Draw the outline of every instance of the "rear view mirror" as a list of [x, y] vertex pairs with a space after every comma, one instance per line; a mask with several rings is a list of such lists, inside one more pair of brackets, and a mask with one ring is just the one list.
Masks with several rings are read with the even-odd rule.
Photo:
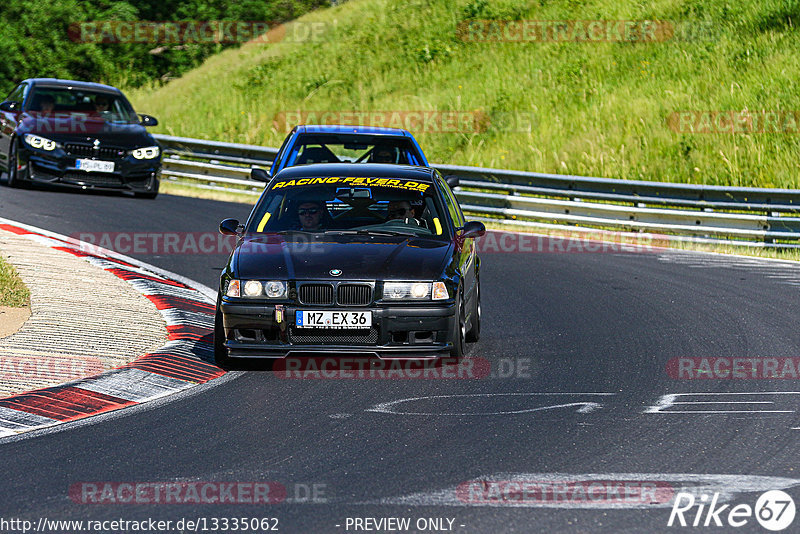
[[19, 110], [19, 103], [12, 101], [5, 101], [0, 104], [0, 111], [10, 112], [14, 112]]
[[224, 235], [232, 235], [234, 236], [239, 235], [240, 225], [239, 220], [230, 218], [222, 221], [219, 226], [219, 232]]
[[270, 182], [271, 176], [269, 172], [263, 169], [259, 168], [251, 168], [250, 178], [253, 180], [263, 182]]
[[158, 122], [156, 118], [149, 115], [144, 114], [140, 114], [140, 124], [147, 127], [148, 126], [157, 126]]
[[449, 185], [451, 189], [453, 189], [459, 185], [460, 181], [459, 177], [455, 175], [450, 175], [445, 177], [445, 182]]
[[477, 221], [471, 221], [466, 223], [461, 232], [459, 237], [466, 238], [475, 238], [483, 236], [485, 234], [486, 230], [484, 223]]

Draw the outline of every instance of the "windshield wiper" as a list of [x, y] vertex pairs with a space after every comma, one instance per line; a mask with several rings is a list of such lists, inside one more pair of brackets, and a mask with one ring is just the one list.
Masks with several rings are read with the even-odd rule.
[[371, 235], [394, 236], [417, 237], [417, 234], [410, 232], [401, 232], [397, 231], [372, 229], [370, 230], [361, 229], [359, 230], [335, 230], [327, 231], [326, 234], [356, 235]]

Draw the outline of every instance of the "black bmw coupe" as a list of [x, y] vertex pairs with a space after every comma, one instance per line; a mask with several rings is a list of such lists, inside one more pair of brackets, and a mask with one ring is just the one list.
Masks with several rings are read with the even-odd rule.
[[462, 357], [466, 341], [477, 341], [480, 334], [480, 263], [474, 240], [486, 232], [482, 222], [467, 222], [450, 187], [434, 168], [376, 164], [320, 164], [286, 168], [272, 178], [244, 225], [230, 218], [220, 223], [221, 233], [238, 236], [237, 244], [221, 276], [215, 324], [215, 355], [222, 366], [234, 359], [281, 358], [300, 353], [364, 354], [384, 358], [434, 358], [442, 356]]
[[144, 127], [157, 125], [156, 119], [147, 115], [137, 115], [122, 92], [108, 85], [68, 80], [39, 78], [24, 80], [0, 104], [0, 167], [7, 172], [7, 185], [17, 188], [35, 182], [90, 189], [109, 189], [133, 192], [137, 197], [156, 198], [159, 188], [162, 149]]

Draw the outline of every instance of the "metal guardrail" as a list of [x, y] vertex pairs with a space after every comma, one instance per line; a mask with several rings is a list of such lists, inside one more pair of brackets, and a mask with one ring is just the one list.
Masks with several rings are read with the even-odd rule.
[[[722, 241], [735, 244], [796, 247], [800, 238], [800, 190], [712, 186], [612, 179], [433, 164], [443, 175], [459, 175], [460, 185], [455, 191], [464, 211], [485, 220], [541, 227], [548, 224], [562, 228], [566, 225], [587, 229], [608, 228], [627, 231], [664, 233], [663, 238]], [[279, 150], [272, 148], [161, 135], [155, 135], [165, 153], [162, 176], [200, 187], [249, 189], [253, 193], [263, 191], [264, 183], [248, 179], [254, 166], [268, 167]]]

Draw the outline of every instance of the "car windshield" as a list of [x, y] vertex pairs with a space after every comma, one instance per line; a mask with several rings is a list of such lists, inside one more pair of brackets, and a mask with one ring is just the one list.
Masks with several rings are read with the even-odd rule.
[[292, 232], [311, 232], [427, 236], [440, 239], [449, 238], [440, 202], [431, 183], [398, 178], [342, 177], [304, 177], [274, 183], [269, 191], [264, 194], [254, 209], [247, 231], [253, 233]]
[[128, 102], [119, 95], [111, 93], [64, 88], [37, 87], [28, 99], [26, 111], [41, 115], [56, 114], [73, 114], [78, 113], [100, 117], [107, 121], [126, 123], [138, 123], [138, 118]]
[[422, 165], [412, 142], [407, 138], [398, 136], [331, 134], [304, 134], [299, 136], [291, 151], [286, 157], [286, 167], [318, 163], [388, 163], [408, 165]]

